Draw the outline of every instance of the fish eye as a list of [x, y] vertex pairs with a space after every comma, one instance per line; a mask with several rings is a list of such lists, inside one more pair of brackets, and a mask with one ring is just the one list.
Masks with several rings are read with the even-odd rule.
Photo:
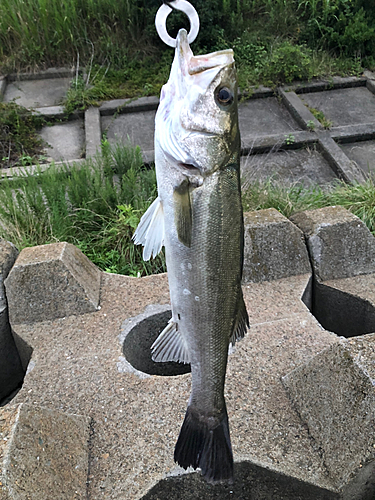
[[228, 88], [226, 87], [222, 87], [217, 91], [216, 96], [216, 98], [220, 105], [225, 105], [225, 106], [229, 105], [233, 102], [234, 98], [232, 91]]

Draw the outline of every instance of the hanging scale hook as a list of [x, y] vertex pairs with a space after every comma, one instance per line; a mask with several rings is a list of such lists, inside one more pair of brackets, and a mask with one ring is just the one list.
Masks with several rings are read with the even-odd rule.
[[156, 29], [161, 39], [169, 46], [176, 47], [176, 40], [169, 35], [166, 28], [166, 19], [173, 9], [182, 11], [188, 16], [190, 24], [190, 31], [188, 35], [188, 41], [190, 45], [197, 37], [199, 30], [199, 17], [197, 12], [193, 6], [186, 0], [163, 0], [163, 4], [159, 9], [156, 15], [155, 22]]

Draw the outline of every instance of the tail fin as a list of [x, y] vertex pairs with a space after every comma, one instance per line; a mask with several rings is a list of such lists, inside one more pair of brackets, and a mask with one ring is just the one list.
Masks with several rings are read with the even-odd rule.
[[190, 466], [201, 469], [202, 474], [209, 483], [216, 483], [233, 479], [233, 459], [229, 431], [228, 418], [226, 408], [224, 407], [222, 418], [213, 424], [200, 418], [188, 407], [185, 417], [175, 449], [174, 456], [175, 461], [182, 467], [186, 469]]

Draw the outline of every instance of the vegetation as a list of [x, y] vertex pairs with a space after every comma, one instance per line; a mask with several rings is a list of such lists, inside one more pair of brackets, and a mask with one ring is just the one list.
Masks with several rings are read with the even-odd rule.
[[[0, 0], [0, 71], [31, 70], [43, 67], [69, 65], [87, 66], [92, 76], [86, 87], [80, 82], [78, 107], [105, 98], [128, 97], [158, 93], [168, 74], [173, 52], [160, 41], [154, 27], [154, 18], [162, 0], [126, 0], [122, 2], [81, 0]], [[359, 0], [193, 0], [201, 21], [200, 33], [193, 47], [195, 52], [201, 53], [230, 47], [234, 48], [239, 70], [240, 85], [243, 89], [254, 84], [274, 84], [330, 74], [357, 74], [365, 67], [375, 67], [375, 7], [371, 1]], [[174, 37], [179, 27], [190, 28], [186, 18], [181, 12], [173, 12], [168, 18], [168, 30]]]
[[[158, 94], [169, 73], [174, 52], [160, 41], [154, 27], [154, 18], [162, 0], [124, 0], [120, 2], [99, 0], [0, 0], [0, 74], [16, 71], [32, 71], [53, 66], [75, 66], [85, 70], [85, 75], [74, 79], [64, 105], [68, 113], [108, 99]], [[57, 167], [53, 165], [45, 172], [38, 171], [32, 175], [25, 171], [11, 180], [3, 180], [0, 187], [0, 235], [16, 244], [19, 248], [65, 240], [76, 245], [103, 270], [136, 276], [165, 271], [164, 255], [148, 263], [142, 262], [142, 248], [133, 246], [131, 237], [142, 215], [156, 195], [155, 172], [143, 166], [140, 150], [121, 146], [112, 147], [104, 140], [101, 156], [78, 165]], [[375, 5], [365, 0], [191, 0], [199, 13], [201, 24], [200, 33], [192, 48], [197, 54], [233, 47], [239, 72], [240, 86], [244, 92], [252, 85], [273, 85], [337, 74], [360, 74], [364, 68], [375, 69]], [[288, 188], [272, 182], [249, 185], [243, 197], [245, 211], [274, 207], [286, 216], [301, 210], [340, 204], [360, 217], [375, 235], [375, 185], [371, 179], [362, 185], [338, 183], [329, 189], [307, 188], [297, 184]], [[14, 103], [0, 103], [0, 167], [34, 164], [43, 149], [35, 131], [43, 125], [41, 118]], [[181, 27], [190, 28], [183, 13], [174, 12], [168, 17], [167, 28], [173, 37]], [[328, 129], [331, 123], [312, 107], [311, 112]], [[285, 141], [291, 145], [296, 138], [290, 133]], [[313, 120], [308, 128], [315, 129]]]
[[144, 212], [156, 196], [156, 185], [155, 170], [144, 168], [140, 150], [121, 146], [110, 147], [105, 141], [102, 156], [79, 165], [58, 167], [53, 165], [46, 171], [29, 174], [26, 170], [11, 180], [4, 179], [1, 184], [0, 195], [0, 236], [12, 242], [20, 249], [25, 247], [61, 241], [67, 241], [76, 245], [98, 266], [106, 271], [135, 276], [155, 273], [165, 271], [164, 256], [159, 256], [151, 262], [144, 262], [142, 258], [142, 247], [132, 245], [131, 238]]
[[14, 102], [8, 103], [4, 103], [0, 102], [0, 168], [8, 168], [17, 165], [31, 165], [41, 160], [43, 149], [42, 139], [37, 134], [37, 130], [41, 128], [44, 123], [44, 119], [23, 107], [18, 105]]
[[264, 183], [253, 183], [248, 185], [243, 197], [244, 210], [255, 210], [271, 208], [275, 208], [287, 217], [300, 211], [320, 208], [328, 206], [340, 205], [359, 217], [367, 226], [375, 236], [375, 184], [373, 179], [369, 178], [364, 184], [355, 183], [350, 185], [340, 181], [329, 188], [324, 189], [318, 186], [310, 187], [306, 187], [301, 184], [297, 183], [291, 187], [284, 186], [271, 180]]
[[[92, 160], [88, 160], [79, 165], [57, 167], [53, 165], [45, 172], [38, 171], [32, 175], [25, 171], [11, 180], [2, 180], [0, 192], [0, 236], [14, 243], [20, 250], [25, 247], [62, 241], [67, 241], [76, 245], [97, 265], [105, 271], [136, 276], [140, 276], [166, 271], [164, 254], [148, 262], [142, 260], [142, 248], [134, 245], [131, 239], [142, 215], [156, 196], [156, 181], [154, 169], [148, 169], [143, 165], [140, 149], [121, 146], [112, 147], [104, 141], [101, 155]], [[270, 181], [264, 184], [255, 183], [247, 187], [243, 197], [244, 210], [256, 210], [273, 207], [288, 217], [298, 211], [334, 205], [341, 205], [360, 217], [375, 235], [375, 182], [370, 179], [364, 184], [349, 185], [339, 182], [328, 190], [319, 187], [309, 188], [296, 184], [290, 188]]]

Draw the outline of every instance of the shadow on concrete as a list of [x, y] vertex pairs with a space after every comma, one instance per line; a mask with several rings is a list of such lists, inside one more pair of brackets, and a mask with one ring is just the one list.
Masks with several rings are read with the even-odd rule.
[[[6, 354], [5, 359], [7, 361], [0, 366], [0, 407], [7, 405], [15, 397], [22, 387], [27, 370], [33, 351], [32, 347], [12, 331], [8, 322], [7, 348], [7, 352], [2, 348], [2, 354]], [[3, 331], [3, 340], [4, 338], [4, 329]]]
[[170, 310], [156, 314], [154, 314], [136, 324], [127, 335], [123, 344], [123, 353], [127, 361], [135, 368], [140, 371], [151, 375], [170, 376], [181, 375], [190, 372], [190, 365], [176, 362], [154, 362], [151, 357], [151, 347], [154, 342], [167, 324], [172, 315]]
[[316, 281], [311, 279], [301, 299], [319, 322], [325, 330], [333, 332], [340, 336], [350, 338], [375, 332], [375, 307], [367, 300]]
[[211, 485], [206, 483], [199, 473], [195, 473], [167, 478], [156, 484], [141, 500], [195, 500], [201, 498], [207, 500], [322, 500], [339, 500], [339, 494], [289, 477], [248, 462], [235, 463], [234, 470], [234, 484], [227, 484]]

